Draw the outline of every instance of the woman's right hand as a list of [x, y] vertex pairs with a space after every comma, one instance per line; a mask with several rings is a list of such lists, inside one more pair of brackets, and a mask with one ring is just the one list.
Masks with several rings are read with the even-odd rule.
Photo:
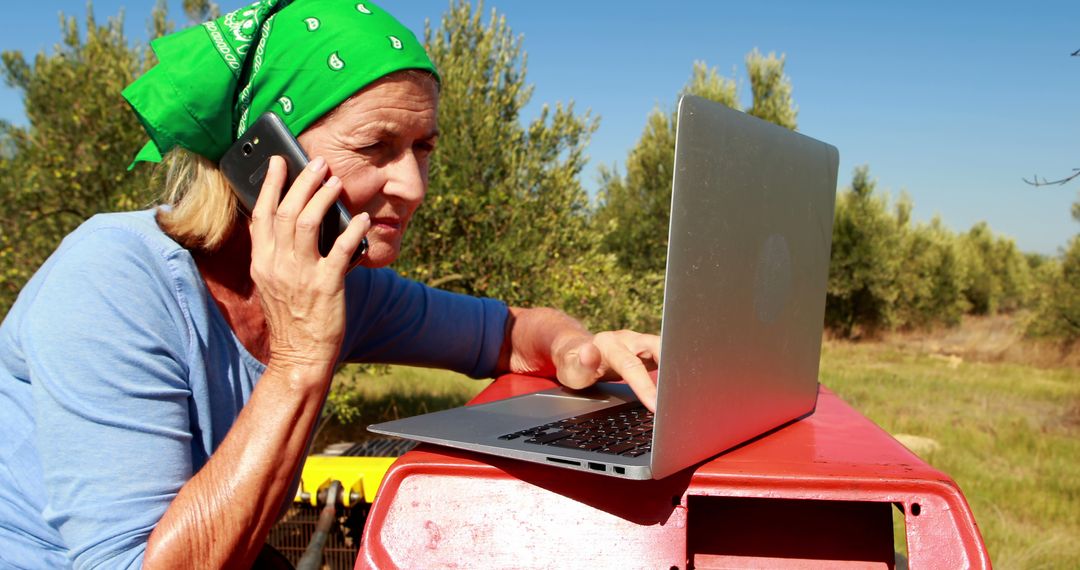
[[345, 311], [344, 280], [352, 255], [371, 225], [366, 213], [355, 217], [325, 259], [318, 251], [318, 233], [323, 217], [342, 191], [341, 182], [333, 177], [323, 182], [327, 173], [326, 161], [315, 158], [280, 200], [286, 175], [285, 160], [273, 156], [249, 225], [252, 246], [250, 271], [266, 322], [270, 356], [266, 369], [227, 434], [208, 461], [180, 490], [147, 540], [144, 568], [250, 567], [291, 490], [295, 476], [302, 465], [342, 343]]
[[325, 373], [313, 375], [329, 377], [336, 363], [343, 339], [345, 322], [344, 276], [350, 268], [350, 262], [371, 224], [367, 213], [357, 214], [326, 257], [321, 256], [318, 249], [319, 232], [324, 216], [342, 192], [342, 182], [335, 175], [326, 180], [327, 162], [318, 156], [308, 164], [282, 199], [281, 195], [286, 175], [285, 160], [276, 156], [271, 159], [265, 179], [251, 217], [250, 230], [252, 246], [251, 276], [256, 286], [268, 329], [271, 367], [296, 367]]

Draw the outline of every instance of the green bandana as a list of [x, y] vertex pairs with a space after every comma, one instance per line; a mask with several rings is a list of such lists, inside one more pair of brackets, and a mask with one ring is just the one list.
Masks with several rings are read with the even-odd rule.
[[407, 69], [436, 70], [412, 32], [370, 1], [330, 0], [261, 0], [212, 21], [154, 40], [151, 45], [160, 62], [124, 90], [123, 95], [133, 108], [151, 139], [138, 154], [131, 166], [140, 161], [160, 162], [163, 154], [178, 145], [216, 162], [257, 117], [267, 111], [275, 111], [295, 135], [359, 90], [386, 74]]

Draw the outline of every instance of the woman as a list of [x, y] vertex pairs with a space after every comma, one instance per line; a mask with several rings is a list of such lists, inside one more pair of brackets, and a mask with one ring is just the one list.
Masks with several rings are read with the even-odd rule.
[[[69, 236], [26, 287], [0, 329], [0, 562], [15, 567], [249, 566], [266, 540], [302, 462], [335, 368], [342, 361], [396, 362], [445, 367], [481, 378], [507, 371], [556, 375], [565, 386], [583, 387], [612, 372], [625, 378], [650, 408], [656, 392], [641, 360], [658, 360], [658, 338], [626, 331], [591, 334], [574, 320], [554, 310], [508, 308], [499, 302], [432, 290], [384, 269], [400, 252], [402, 235], [427, 189], [427, 162], [437, 143], [438, 78], [422, 47], [408, 30], [370, 2], [264, 0], [203, 25], [154, 42], [160, 63], [124, 92], [152, 139], [136, 159], [155, 161], [175, 146], [164, 209], [97, 216]], [[267, 110], [280, 114], [313, 161], [285, 193], [283, 160], [272, 159], [258, 203], [247, 218], [214, 163], [251, 120]], [[325, 259], [317, 253], [317, 231], [325, 211], [340, 198], [354, 218]], [[358, 269], [350, 271], [350, 260], [365, 235], [371, 244]]]

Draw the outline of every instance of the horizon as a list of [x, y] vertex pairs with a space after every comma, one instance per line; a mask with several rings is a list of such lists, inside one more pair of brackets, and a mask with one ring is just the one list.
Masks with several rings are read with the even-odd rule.
[[[1069, 212], [1080, 191], [1080, 178], [1064, 186], [1031, 187], [1020, 179], [1035, 176], [1051, 180], [1067, 176], [1080, 166], [1080, 112], [1072, 96], [1080, 88], [1080, 36], [1070, 26], [1080, 14], [1080, 5], [1044, 1], [1034, 7], [987, 3], [942, 6], [924, 2], [895, 6], [803, 5], [785, 2], [761, 6], [686, 3], [656, 8], [644, 2], [596, 3], [564, 10], [555, 4], [514, 3], [505, 0], [484, 2], [484, 22], [493, 8], [502, 15], [528, 55], [527, 82], [536, 88], [521, 118], [527, 122], [537, 115], [542, 105], [573, 101], [578, 112], [589, 110], [601, 121], [586, 150], [591, 159], [579, 178], [591, 197], [596, 197], [599, 164], [623, 169], [627, 153], [637, 143], [652, 108], [672, 109], [696, 59], [739, 81], [740, 102], [747, 107], [751, 96], [742, 60], [752, 49], [784, 55], [798, 113], [798, 131], [840, 148], [839, 190], [848, 187], [855, 167], [866, 163], [879, 191], [895, 201], [904, 190], [914, 201], [913, 221], [926, 223], [937, 214], [953, 232], [963, 232], [985, 220], [996, 235], [1013, 238], [1021, 251], [1055, 256], [1080, 229]], [[85, 24], [86, 4], [59, 0], [42, 0], [31, 5], [16, 4], [0, 49], [19, 49], [29, 58], [60, 41], [57, 13], [62, 10]], [[422, 39], [425, 18], [436, 28], [449, 4], [448, 0], [378, 1]], [[126, 4], [125, 33], [129, 41], [146, 42], [150, 3], [98, 0], [93, 9], [98, 22], [115, 15]], [[6, 85], [0, 91], [0, 119], [26, 126], [20, 95]], [[181, 23], [184, 19], [179, 0], [169, 0], [170, 16]], [[245, 2], [219, 2], [224, 13]]]

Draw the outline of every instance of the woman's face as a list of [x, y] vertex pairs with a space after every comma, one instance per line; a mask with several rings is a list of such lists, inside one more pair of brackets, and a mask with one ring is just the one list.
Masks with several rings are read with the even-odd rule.
[[371, 217], [372, 226], [368, 234], [369, 248], [362, 264], [371, 267], [386, 266], [396, 259], [400, 251], [403, 234], [411, 217], [425, 196], [428, 182], [429, 158], [436, 145], [438, 95], [434, 80], [407, 74], [397, 74], [383, 78], [340, 105], [325, 118], [300, 134], [298, 140], [310, 158], [321, 156], [327, 161], [330, 174], [338, 176], [343, 184], [341, 200], [353, 216], [366, 211]]

